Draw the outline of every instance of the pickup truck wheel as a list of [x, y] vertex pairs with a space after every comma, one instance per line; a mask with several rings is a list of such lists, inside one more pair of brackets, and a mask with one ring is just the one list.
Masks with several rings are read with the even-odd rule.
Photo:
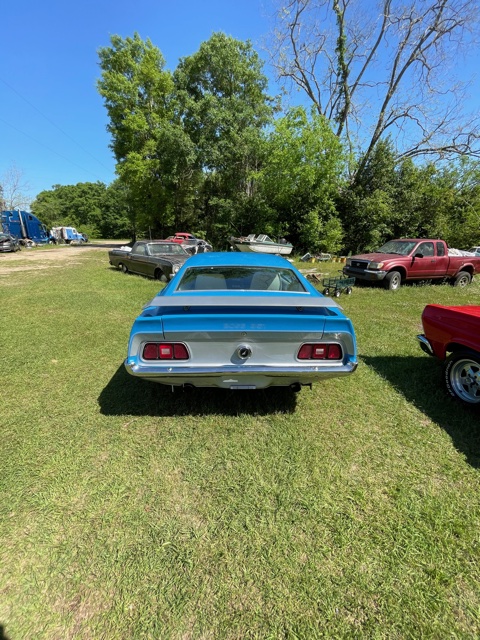
[[468, 286], [469, 285], [471, 281], [471, 277], [469, 273], [464, 271], [460, 271], [454, 279], [453, 284], [453, 286], [462, 287]]
[[393, 291], [399, 289], [401, 285], [401, 274], [397, 271], [391, 271], [385, 276], [384, 283], [385, 288]]
[[128, 273], [128, 268], [125, 264], [121, 263], [120, 262], [119, 267], [124, 274]]
[[455, 398], [470, 404], [480, 404], [480, 355], [475, 352], [467, 351], [459, 351], [451, 354], [445, 362], [444, 369], [445, 382], [448, 393]]

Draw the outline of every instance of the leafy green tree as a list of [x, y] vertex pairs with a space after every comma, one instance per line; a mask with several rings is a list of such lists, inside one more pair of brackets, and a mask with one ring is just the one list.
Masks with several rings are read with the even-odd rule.
[[32, 205], [32, 210], [49, 228], [57, 226], [73, 226], [93, 237], [113, 238], [118, 237], [129, 237], [131, 230], [131, 225], [128, 217], [127, 198], [123, 186], [117, 181], [108, 187], [103, 183], [79, 183], [75, 185], [56, 185], [49, 191], [45, 190], [38, 194]]
[[[164, 69], [165, 61], [159, 49], [148, 40], [143, 41], [136, 32], [133, 37], [122, 38], [116, 34], [111, 37], [111, 46], [99, 49], [100, 67], [103, 73], [98, 83], [98, 90], [103, 98], [110, 120], [107, 128], [112, 137], [111, 147], [117, 160], [117, 171], [119, 178], [128, 188], [127, 195], [132, 224], [133, 228], [165, 227], [172, 223], [172, 208], [170, 190], [177, 176], [172, 177], [172, 169], [175, 165], [173, 154], [179, 149], [178, 156], [185, 156], [183, 133], [174, 122], [172, 103], [173, 82], [171, 73]], [[179, 146], [173, 146], [172, 141], [179, 139]]]
[[199, 216], [206, 220], [208, 233], [217, 238], [225, 237], [235, 223], [240, 223], [244, 209], [252, 205], [247, 201], [254, 196], [251, 174], [259, 167], [262, 145], [262, 132], [271, 120], [274, 108], [273, 102], [267, 94], [267, 79], [263, 72], [263, 64], [249, 42], [241, 42], [222, 33], [214, 33], [210, 39], [202, 44], [198, 52], [181, 60], [174, 74], [178, 110], [185, 132], [195, 146], [197, 166], [204, 177]]
[[[324, 117], [315, 113], [308, 115], [304, 108], [298, 107], [289, 111], [285, 116], [278, 119], [268, 139], [268, 146], [263, 168], [258, 173], [259, 188], [277, 215], [277, 234], [288, 232], [289, 238], [296, 247], [311, 251], [326, 251], [337, 252], [342, 233], [335, 206], [335, 199], [339, 189], [345, 167], [345, 158], [341, 144]], [[328, 229], [328, 241], [325, 234]]]

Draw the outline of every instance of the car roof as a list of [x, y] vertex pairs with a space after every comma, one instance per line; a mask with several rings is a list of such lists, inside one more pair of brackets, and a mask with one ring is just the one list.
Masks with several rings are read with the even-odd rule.
[[289, 268], [294, 268], [285, 258], [279, 256], [268, 254], [238, 252], [207, 252], [209, 253], [196, 254], [191, 257], [188, 262], [188, 267], [219, 266], [255, 266], [266, 267]]

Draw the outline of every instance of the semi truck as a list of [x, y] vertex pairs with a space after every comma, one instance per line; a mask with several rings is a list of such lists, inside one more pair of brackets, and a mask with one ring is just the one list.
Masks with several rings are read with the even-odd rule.
[[64, 243], [68, 244], [73, 243], [77, 243], [82, 244], [89, 241], [87, 235], [79, 232], [73, 227], [68, 227], [64, 226], [62, 227], [53, 227], [51, 231], [53, 238], [56, 243]]
[[20, 243], [25, 245], [33, 243], [38, 244], [46, 244], [54, 241], [50, 233], [42, 222], [34, 214], [24, 211], [16, 210], [1, 211], [1, 227], [3, 231], [18, 239]]

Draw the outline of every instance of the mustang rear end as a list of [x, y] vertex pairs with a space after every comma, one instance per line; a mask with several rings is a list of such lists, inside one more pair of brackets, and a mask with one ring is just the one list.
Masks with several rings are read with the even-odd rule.
[[325, 297], [288, 261], [278, 256], [233, 252], [197, 254], [189, 259], [174, 278], [144, 309], [133, 325], [125, 365], [130, 374], [152, 381], [174, 386], [215, 387], [233, 389], [254, 389], [275, 386], [289, 386], [297, 390], [319, 379], [350, 375], [357, 366], [355, 335], [352, 325], [337, 303]]

